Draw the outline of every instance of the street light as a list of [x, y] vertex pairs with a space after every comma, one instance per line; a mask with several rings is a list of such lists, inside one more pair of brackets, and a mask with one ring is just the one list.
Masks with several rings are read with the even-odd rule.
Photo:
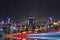
[[60, 25], [56, 22], [54, 22], [53, 25], [55, 26]]

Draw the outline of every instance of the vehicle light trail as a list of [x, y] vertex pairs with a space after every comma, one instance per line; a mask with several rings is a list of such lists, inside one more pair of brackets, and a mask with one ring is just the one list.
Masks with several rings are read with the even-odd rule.
[[44, 33], [32, 34], [28, 34], [28, 38], [32, 38], [43, 39], [49, 39], [53, 40], [51, 39], [55, 40], [60, 39], [60, 32], [50, 32], [48, 33]]
[[60, 32], [54, 32], [42, 33], [38, 33], [34, 34], [36, 33], [26, 34], [24, 31], [23, 33], [11, 34], [9, 35], [11, 36], [7, 35], [8, 38], [13, 38], [17, 39], [15, 38], [19, 39], [23, 38], [34, 39], [42, 39], [55, 40], [60, 40]]

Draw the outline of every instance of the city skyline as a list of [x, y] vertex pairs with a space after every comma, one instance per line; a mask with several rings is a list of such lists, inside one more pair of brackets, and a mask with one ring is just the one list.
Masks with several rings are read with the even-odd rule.
[[21, 24], [25, 24], [28, 23], [28, 19], [29, 17], [33, 17], [35, 20], [35, 22], [43, 22], [51, 19], [49, 18], [52, 18], [52, 20], [60, 20], [60, 17], [59, 16], [55, 17], [51, 16], [47, 17], [38, 17], [38, 18], [33, 15], [33, 13], [30, 13], [30, 14], [21, 20], [19, 19], [21, 18], [13, 17], [14, 16], [10, 17], [1, 17], [0, 20], [2, 19], [3, 20], [7, 20], [9, 18], [15, 22], [17, 22]]
[[60, 0], [0, 0], [0, 40], [60, 40]]

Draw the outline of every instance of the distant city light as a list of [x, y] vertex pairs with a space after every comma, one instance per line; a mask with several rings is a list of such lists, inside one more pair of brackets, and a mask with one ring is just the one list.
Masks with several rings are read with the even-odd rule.
[[49, 17], [50, 20], [52, 20], [52, 17]]
[[56, 22], [52, 23], [55, 25], [60, 25]]
[[32, 33], [32, 31], [28, 31], [28, 33]]
[[0, 30], [1, 31], [3, 31], [2, 27]]
[[10, 18], [7, 19], [10, 21]]
[[11, 29], [14, 27], [10, 26]]
[[60, 23], [60, 21], [57, 22]]
[[5, 20], [3, 21], [7, 20], [7, 17], [3, 17], [2, 20]]
[[4, 24], [4, 21], [2, 20], [1, 24]]
[[13, 30], [16, 30], [16, 27], [13, 27]]
[[25, 31], [21, 33], [25, 34], [28, 32]]

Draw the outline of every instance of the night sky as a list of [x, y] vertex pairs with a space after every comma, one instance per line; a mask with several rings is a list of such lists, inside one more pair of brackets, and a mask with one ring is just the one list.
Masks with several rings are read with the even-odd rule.
[[22, 20], [28, 17], [31, 12], [35, 17], [39, 18], [40, 17], [53, 16], [60, 16], [60, 0], [0, 0], [0, 16], [5, 16], [9, 17], [14, 16], [17, 18], [20, 18]]

